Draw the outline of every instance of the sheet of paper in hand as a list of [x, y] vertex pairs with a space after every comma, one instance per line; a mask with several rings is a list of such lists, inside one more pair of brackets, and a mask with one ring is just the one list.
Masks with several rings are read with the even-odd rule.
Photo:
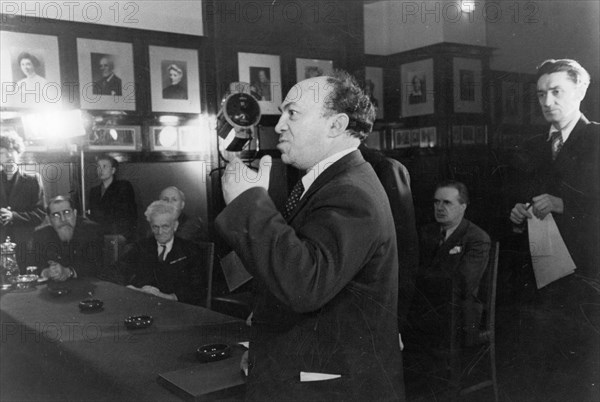
[[576, 267], [564, 242], [561, 236], [552, 214], [548, 214], [542, 221], [532, 214], [533, 218], [528, 220], [528, 227], [530, 250], [537, 287], [539, 289], [557, 280], [573, 273]]

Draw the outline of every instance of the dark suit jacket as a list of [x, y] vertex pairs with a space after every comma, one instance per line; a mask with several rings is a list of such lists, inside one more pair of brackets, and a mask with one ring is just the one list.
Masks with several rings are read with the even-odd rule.
[[365, 160], [372, 165], [389, 199], [396, 232], [399, 266], [398, 314], [401, 326], [406, 319], [414, 291], [414, 283], [419, 261], [419, 243], [412, 195], [410, 185], [410, 175], [405, 166], [397, 160], [385, 157], [382, 153], [367, 147], [363, 144], [359, 148]]
[[201, 266], [198, 251], [193, 244], [176, 236], [171, 250], [164, 261], [158, 261], [157, 242], [153, 236], [127, 245], [119, 263], [120, 269], [125, 279], [125, 283], [140, 287], [148, 285], [158, 288], [161, 292], [169, 294], [175, 293], [180, 302], [199, 305], [204, 303], [207, 290], [207, 270], [211, 268]]
[[[462, 313], [461, 327], [471, 329], [478, 329], [481, 316], [482, 307], [478, 297], [478, 290], [480, 282], [488, 263], [491, 241], [487, 233], [467, 219], [463, 219], [457, 228], [446, 240], [443, 244], [439, 245], [441, 226], [436, 222], [428, 224], [422, 227], [419, 232], [421, 253], [417, 284], [416, 309], [438, 308], [442, 316], [437, 318], [440, 322], [442, 330], [446, 331], [445, 335], [449, 335], [450, 328], [446, 325], [450, 322], [452, 291], [461, 303]], [[424, 312], [416, 314], [417, 319], [424, 317]]]
[[104, 78], [94, 83], [93, 90], [93, 94], [98, 95], [111, 95], [122, 96], [122, 81], [120, 78], [113, 74], [111, 79], [108, 81]]
[[[259, 400], [404, 400], [401, 353], [398, 345], [397, 306], [397, 255], [395, 233], [388, 199], [371, 166], [355, 151], [330, 166], [316, 179], [286, 222], [264, 189], [252, 188], [234, 199], [216, 219], [216, 227], [255, 278], [258, 291], [252, 324], [255, 333], [250, 346], [250, 364], [252, 368], [248, 379], [247, 398]], [[341, 374], [342, 378], [331, 381], [300, 383], [299, 378], [300, 371]]]
[[123, 180], [114, 180], [106, 190], [103, 196], [101, 196], [101, 188], [102, 184], [92, 188], [90, 192], [89, 207], [90, 211], [89, 218], [98, 223], [103, 227], [104, 234], [119, 234], [124, 236], [128, 239], [134, 236], [137, 220], [137, 209], [133, 187], [130, 182]]
[[100, 225], [78, 216], [72, 240], [68, 242], [61, 242], [55, 230], [51, 225], [43, 226], [35, 231], [27, 254], [28, 264], [37, 266], [40, 270], [48, 266], [48, 260], [55, 261], [66, 267], [73, 268], [79, 277], [94, 276], [107, 279], [107, 273], [102, 272], [102, 255], [103, 243]]
[[[30, 240], [35, 227], [42, 223], [46, 216], [45, 211], [44, 191], [40, 176], [36, 175], [22, 174], [16, 171], [14, 179], [15, 181], [9, 194], [4, 184], [0, 190], [0, 207], [6, 208], [10, 206], [13, 213], [13, 221], [5, 226], [0, 224], [0, 242], [4, 242], [9, 235], [12, 241], [18, 245], [16, 250], [18, 258], [20, 264], [24, 261], [27, 244]], [[20, 268], [24, 270], [25, 266]]]
[[523, 184], [521, 202], [526, 202], [535, 196], [545, 193], [562, 198], [564, 205], [564, 214], [553, 214], [562, 237], [577, 267], [577, 273], [592, 276], [598, 276], [600, 272], [600, 124], [588, 121], [583, 115], [564, 144], [555, 161], [551, 157], [551, 144], [547, 132], [532, 138], [525, 143], [520, 154], [519, 168], [524, 171], [526, 179]]

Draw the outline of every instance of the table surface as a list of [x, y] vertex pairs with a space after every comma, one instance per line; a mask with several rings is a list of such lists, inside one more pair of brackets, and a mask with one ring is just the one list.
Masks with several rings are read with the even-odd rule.
[[[246, 328], [243, 321], [200, 307], [166, 300], [107, 282], [83, 278], [66, 282], [70, 293], [55, 297], [48, 289], [51, 285], [42, 284], [30, 289], [3, 292], [0, 296], [1, 323], [0, 400], [144, 400], [181, 400], [157, 382], [158, 374], [202, 364], [195, 357], [195, 348], [208, 343], [235, 343], [247, 340]], [[151, 315], [154, 323], [148, 328], [129, 330], [124, 326], [124, 319], [133, 315]], [[103, 309], [97, 312], [83, 313], [79, 308], [79, 301], [91, 298], [104, 301]]]

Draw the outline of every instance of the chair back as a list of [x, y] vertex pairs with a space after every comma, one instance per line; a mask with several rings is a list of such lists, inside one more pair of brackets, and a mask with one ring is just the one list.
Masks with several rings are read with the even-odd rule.
[[484, 309], [485, 317], [484, 321], [485, 325], [485, 329], [482, 335], [486, 340], [490, 340], [495, 334], [496, 297], [497, 289], [497, 278], [498, 270], [499, 250], [500, 246], [498, 241], [493, 241], [490, 248], [488, 264], [481, 282], [480, 284], [479, 295], [484, 302]]
[[206, 308], [210, 309], [211, 305], [212, 297], [212, 289], [214, 262], [214, 252], [215, 246], [213, 242], [205, 242], [199, 241], [194, 243], [198, 249], [199, 259], [200, 257], [199, 266], [206, 271], [207, 289], [205, 305]]

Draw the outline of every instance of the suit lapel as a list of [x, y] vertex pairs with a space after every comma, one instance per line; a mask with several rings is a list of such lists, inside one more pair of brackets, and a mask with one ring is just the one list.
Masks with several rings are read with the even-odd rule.
[[[584, 134], [584, 129], [586, 125], [590, 124], [589, 120], [582, 114], [580, 118], [570, 134], [568, 139], [564, 142], [563, 146], [557, 156], [556, 161], [560, 161], [562, 159], [566, 156], [571, 154], [572, 149], [576, 147], [580, 139]], [[551, 146], [547, 147], [551, 155]]]
[[365, 162], [359, 150], [355, 150], [340, 159], [330, 166], [321, 174], [317, 178], [302, 197], [287, 221], [291, 222], [298, 212], [303, 208], [306, 203], [312, 196], [316, 192], [333, 178], [351, 166], [355, 166]]
[[22, 179], [19, 171], [17, 170], [15, 173], [15, 180], [12, 186], [10, 194], [8, 194], [8, 203], [9, 205], [14, 204], [14, 197], [16, 196], [16, 192], [19, 186]]

